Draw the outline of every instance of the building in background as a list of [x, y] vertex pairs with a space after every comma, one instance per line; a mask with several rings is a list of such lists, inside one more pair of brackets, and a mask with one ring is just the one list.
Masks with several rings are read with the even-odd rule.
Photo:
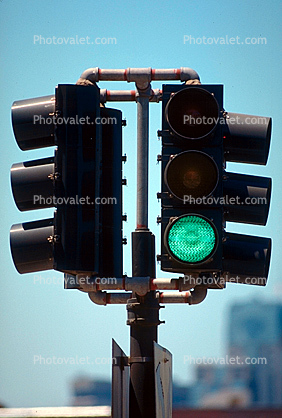
[[249, 373], [248, 367], [236, 365], [230, 365], [202, 364], [197, 366], [196, 373], [196, 381], [191, 389], [192, 395], [189, 404], [194, 407], [207, 408], [247, 408], [251, 406], [252, 402], [252, 396], [248, 387]]
[[97, 380], [87, 377], [78, 377], [73, 381], [72, 388], [72, 395], [71, 406], [111, 406], [111, 382], [103, 380]]
[[[282, 304], [259, 301], [254, 300], [247, 304], [236, 304], [232, 306], [230, 313], [228, 343], [228, 352], [229, 356], [238, 356], [244, 361], [252, 364], [248, 365], [249, 372], [246, 379], [248, 383], [248, 387], [252, 395], [252, 406], [258, 407], [263, 406], [273, 407], [282, 406]], [[266, 362], [262, 361], [266, 358]]]
[[282, 407], [282, 304], [258, 301], [254, 300], [248, 303], [240, 303], [232, 305], [229, 315], [229, 323], [227, 339], [228, 345], [228, 353], [224, 359], [205, 359], [205, 364], [197, 364], [196, 369], [196, 382], [192, 386], [190, 391], [191, 397], [189, 404], [194, 407], [213, 408], [247, 408]]
[[[72, 393], [71, 406], [111, 406], [111, 382], [103, 380], [95, 379], [88, 377], [78, 377], [73, 381], [72, 386]], [[185, 408], [187, 405], [187, 399], [189, 399], [189, 388], [177, 385], [173, 385], [173, 406], [176, 408]]]

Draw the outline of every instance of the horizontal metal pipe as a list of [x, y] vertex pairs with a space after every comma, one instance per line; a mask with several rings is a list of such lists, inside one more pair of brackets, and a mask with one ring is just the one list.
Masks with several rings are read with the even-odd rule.
[[[100, 101], [101, 103], [112, 102], [118, 102], [116, 101], [125, 102], [137, 102], [138, 95], [138, 91], [136, 90], [114, 90], [100, 89]], [[150, 95], [149, 102], [159, 103], [162, 99], [162, 90], [158, 89], [151, 89], [151, 93]], [[50, 100], [55, 101], [55, 96], [50, 96]]]
[[101, 89], [100, 92], [100, 101], [103, 103], [110, 101], [136, 101], [136, 91], [134, 90], [113, 90]]
[[126, 70], [124, 69], [101, 69], [97, 68], [96, 71], [98, 70], [99, 71], [95, 73], [96, 77], [99, 77], [95, 80], [97, 81], [101, 80], [102, 81], [126, 81]]
[[139, 277], [111, 278], [95, 278], [92, 283], [90, 277], [86, 278], [83, 276], [77, 276], [77, 279], [81, 286], [81, 290], [85, 292], [97, 292], [103, 290], [122, 290], [135, 292], [141, 296], [152, 290], [173, 290], [186, 291], [195, 288], [201, 287], [194, 282], [183, 277], [177, 278], [161, 278]]
[[132, 293], [113, 293], [98, 291], [100, 292], [90, 292], [88, 293], [90, 300], [96, 304], [105, 306], [108, 304], [126, 304], [128, 300], [128, 299], [132, 298]]
[[90, 277], [83, 277], [77, 276], [77, 279], [81, 287], [80, 291], [89, 292], [98, 292], [104, 290], [118, 290], [133, 291], [142, 296], [150, 291], [150, 277], [137, 277], [115, 278], [95, 278], [92, 283]]
[[155, 80], [176, 80], [180, 79], [181, 73], [181, 69], [153, 69], [152, 72], [152, 79]]
[[[194, 290], [183, 292], [157, 292], [155, 296], [159, 299], [159, 303], [186, 303], [190, 305], [194, 304], [198, 304], [202, 302], [205, 298], [207, 294], [207, 288], [201, 286], [197, 286]], [[113, 293], [99, 291], [94, 293], [93, 291], [88, 293], [89, 297], [91, 301], [98, 305], [117, 304], [126, 304], [128, 300], [132, 297], [132, 292], [124, 293], [119, 293], [111, 292]]]
[[[151, 290], [179, 290], [180, 284], [181, 283], [179, 283], [181, 279], [165, 278], [157, 278], [155, 279], [151, 279], [151, 283], [150, 284]], [[188, 288], [185, 290], [189, 290]]]
[[194, 70], [190, 68], [186, 67], [182, 67], [179, 69], [153, 69], [152, 72], [152, 80], [175, 80], [186, 81], [194, 79], [200, 80], [198, 73]]
[[[100, 99], [101, 103], [111, 102], [118, 101], [135, 101], [136, 103], [138, 96], [138, 91], [132, 90], [113, 90], [101, 89], [100, 92]], [[149, 99], [150, 102], [155, 102], [157, 103], [162, 100], [162, 91], [158, 89], [152, 89], [151, 92]]]
[[201, 303], [205, 298], [207, 294], [207, 289], [203, 287], [197, 289], [197, 286], [195, 289], [191, 291], [181, 292], [160, 292], [159, 295], [159, 302], [162, 303], [188, 303], [189, 305]]
[[95, 68], [90, 68], [86, 70], [82, 73], [81, 78], [92, 82], [105, 81], [119, 81], [136, 82], [141, 88], [141, 85], [147, 82], [148, 83], [153, 80], [176, 80], [185, 81], [197, 79], [198, 81], [200, 78], [196, 71], [190, 68], [186, 67], [182, 67], [178, 69], [162, 69], [140, 68], [114, 69], [101, 69], [97, 67]]
[[191, 292], [189, 291], [185, 291], [187, 292], [160, 292], [159, 295], [159, 299], [160, 303], [189, 303], [189, 301], [191, 298]]

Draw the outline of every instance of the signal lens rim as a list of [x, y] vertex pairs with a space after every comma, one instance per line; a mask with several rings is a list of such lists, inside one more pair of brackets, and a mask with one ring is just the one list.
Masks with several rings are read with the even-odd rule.
[[[165, 230], [164, 237], [164, 243], [167, 250], [169, 254], [174, 260], [187, 266], [195, 266], [204, 264], [212, 258], [218, 247], [219, 241], [219, 235], [217, 230], [214, 224], [211, 220], [204, 216], [196, 213], [189, 213], [177, 217], [170, 221], [167, 226]], [[206, 222], [212, 230], [214, 237], [214, 242], [212, 250], [207, 253], [204, 257], [197, 261], [190, 261], [184, 260], [178, 257], [171, 249], [169, 243], [169, 234], [174, 225], [180, 220], [184, 218], [191, 218], [193, 217], [198, 218]], [[188, 245], [187, 249], [190, 247]]]
[[[169, 126], [173, 133], [178, 137], [185, 140], [199, 140], [205, 138], [213, 133], [218, 125], [220, 110], [219, 105], [216, 99], [212, 93], [208, 91], [203, 88], [190, 86], [186, 88], [181, 90], [180, 90], [172, 95], [166, 105], [165, 112], [165, 116]], [[185, 135], [178, 130], [173, 126], [172, 119], [170, 114], [174, 106], [179, 109], [180, 106], [177, 102], [183, 98], [180, 96], [183, 96], [191, 94], [195, 94], [198, 90], [198, 95], [202, 95], [207, 97], [211, 100], [210, 104], [215, 107], [212, 110], [212, 115], [207, 117], [212, 117], [216, 123], [213, 123], [211, 129], [205, 132], [198, 136], [194, 136]], [[191, 102], [192, 104], [194, 100], [192, 98]]]
[[[192, 192], [190, 195], [195, 199], [199, 198], [208, 197], [212, 195], [216, 188], [218, 184], [219, 180], [219, 171], [218, 167], [213, 158], [212, 158], [207, 154], [201, 151], [193, 150], [189, 150], [180, 153], [174, 156], [168, 163], [165, 168], [164, 175], [164, 180], [167, 187], [169, 191], [172, 195], [178, 199], [183, 202], [185, 199], [178, 195], [181, 193], [176, 193], [175, 190], [171, 186], [171, 180], [167, 180], [170, 176], [170, 171], [175, 170], [173, 166], [175, 165], [177, 160], [182, 159], [189, 155], [190, 157], [193, 153], [203, 159], [202, 165], [205, 160], [211, 162], [211, 168], [213, 168], [216, 179], [213, 183], [212, 187], [210, 187], [210, 191], [205, 194], [199, 194], [199, 193], [192, 195]], [[206, 163], [205, 166], [206, 168]]]

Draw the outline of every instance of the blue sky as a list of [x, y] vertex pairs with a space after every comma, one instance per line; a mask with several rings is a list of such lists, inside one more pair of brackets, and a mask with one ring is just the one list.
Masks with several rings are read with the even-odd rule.
[[[273, 238], [273, 248], [268, 285], [264, 288], [231, 284], [223, 291], [210, 290], [205, 301], [198, 306], [168, 305], [161, 312], [161, 319], [167, 322], [159, 327], [159, 343], [171, 351], [174, 357], [173, 370], [175, 380], [181, 383], [191, 382], [194, 377], [194, 367], [184, 363], [184, 356], [201, 357], [216, 357], [226, 355], [228, 315], [231, 304], [240, 301], [248, 302], [252, 299], [274, 301], [282, 301], [282, 286], [280, 282], [279, 265], [282, 232], [280, 203], [282, 199], [281, 160], [282, 151], [281, 140], [282, 127], [281, 110], [281, 50], [282, 32], [281, 27], [282, 5], [278, 0], [266, 3], [261, 1], [180, 1], [176, 3], [159, 1], [73, 1], [1, 0], [0, 4], [1, 92], [1, 176], [0, 180], [1, 202], [1, 264], [2, 268], [0, 306], [1, 313], [0, 402], [10, 407], [49, 406], [69, 405], [71, 381], [77, 376], [84, 375], [110, 379], [111, 365], [102, 363], [111, 357], [111, 338], [115, 339], [125, 352], [129, 352], [129, 328], [126, 324], [126, 306], [96, 306], [82, 292], [63, 289], [61, 273], [50, 271], [19, 276], [13, 265], [9, 245], [9, 229], [12, 224], [53, 216], [53, 210], [20, 213], [14, 204], [10, 183], [10, 167], [14, 163], [53, 155], [53, 148], [23, 152], [18, 148], [11, 128], [10, 109], [13, 101], [52, 94], [57, 83], [75, 83], [83, 71], [89, 67], [112, 68], [142, 67], [163, 68], [191, 67], [198, 72], [204, 84], [224, 84], [224, 109], [234, 112], [273, 117], [273, 128], [268, 166], [228, 164], [228, 170], [274, 178], [269, 219], [266, 227], [229, 224], [227, 230]], [[124, 252], [124, 271], [131, 276], [130, 253], [130, 232], [135, 229], [136, 149], [136, 104], [115, 103], [128, 121], [124, 130], [123, 152], [129, 157], [123, 172], [129, 183], [124, 189], [124, 211], [129, 216], [123, 232], [129, 242]], [[155, 219], [160, 213], [160, 204], [155, 197], [160, 188], [160, 166], [155, 162], [161, 148], [156, 133], [161, 127], [161, 106], [153, 102], [150, 106], [150, 206], [149, 225], [156, 238], [156, 248], [160, 250], [160, 230]], [[90, 358], [91, 364], [45, 364], [52, 357], [59, 358]], [[133, 89], [135, 85], [119, 82], [100, 82], [101, 89]], [[72, 45], [66, 40], [77, 36], [91, 39], [91, 44]], [[216, 39], [227, 37], [240, 40], [236, 45], [216, 43]], [[63, 44], [48, 43], [50, 39], [66, 38]], [[190, 36], [196, 39], [195, 44], [183, 40]], [[98, 38], [115, 39], [102, 44]], [[161, 83], [155, 82], [152, 88], [161, 88]], [[212, 39], [209, 44], [204, 44], [204, 37]], [[158, 277], [167, 277], [165, 273], [158, 271]], [[265, 38], [266, 42], [260, 44], [258, 38]], [[252, 39], [252, 44], [245, 43], [246, 38]]]

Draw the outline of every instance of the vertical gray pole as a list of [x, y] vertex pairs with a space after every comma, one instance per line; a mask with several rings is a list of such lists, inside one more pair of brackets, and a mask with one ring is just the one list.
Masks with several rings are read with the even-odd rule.
[[139, 90], [139, 96], [137, 100], [137, 229], [148, 229], [148, 140], [149, 118], [149, 97], [151, 89], [150, 84], [148, 89], [144, 91]]
[[[155, 418], [155, 404], [154, 359], [154, 341], [157, 342], [157, 327], [159, 324], [159, 303], [155, 296], [155, 292], [152, 291], [141, 297], [137, 294], [134, 294], [132, 299], [128, 301], [127, 307], [128, 313], [128, 324], [130, 327], [130, 379], [129, 410], [130, 418]], [[149, 101], [151, 89], [150, 84], [146, 90], [138, 90], [139, 94], [137, 105], [137, 219], [137, 228], [132, 234], [132, 277], [155, 277], [155, 244], [154, 235], [148, 230], [148, 151]]]

